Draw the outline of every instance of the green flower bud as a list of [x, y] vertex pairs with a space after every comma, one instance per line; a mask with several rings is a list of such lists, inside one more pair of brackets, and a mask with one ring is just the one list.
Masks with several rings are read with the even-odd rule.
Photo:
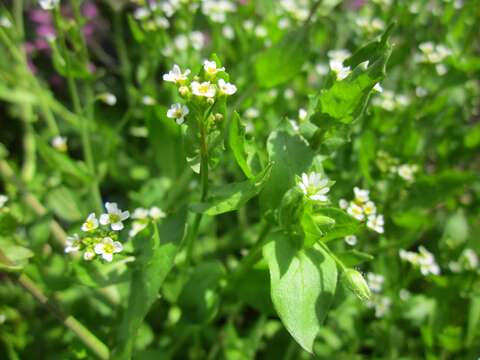
[[370, 297], [371, 293], [367, 283], [361, 274], [357, 271], [353, 269], [347, 269], [342, 273], [341, 280], [359, 299], [363, 301], [367, 301]]

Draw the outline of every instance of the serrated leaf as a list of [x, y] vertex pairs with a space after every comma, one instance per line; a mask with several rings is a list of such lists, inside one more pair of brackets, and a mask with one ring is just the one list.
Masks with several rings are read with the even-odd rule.
[[242, 126], [240, 117], [237, 112], [234, 112], [233, 116], [228, 125], [227, 131], [228, 145], [231, 150], [236, 161], [239, 166], [247, 178], [253, 178], [254, 176], [247, 162], [245, 147], [245, 132], [243, 126]]
[[313, 345], [323, 322], [332, 303], [336, 288], [337, 280], [337, 270], [335, 262], [318, 244], [308, 249], [299, 249], [282, 233], [274, 233], [270, 235], [269, 242], [263, 247], [263, 253], [269, 266], [271, 282], [271, 296], [275, 308], [287, 330], [298, 343], [308, 352], [313, 353]]
[[163, 220], [159, 226], [153, 225], [153, 234], [151, 238], [139, 238], [140, 252], [135, 263], [132, 273], [128, 304], [124, 314], [123, 319], [119, 327], [119, 334], [117, 346], [115, 353], [115, 359], [130, 359], [137, 331], [152, 305], [156, 301], [161, 286], [174, 264], [174, 260], [180, 245], [181, 240], [184, 232], [186, 216], [186, 211], [184, 209]]
[[206, 202], [194, 204], [191, 205], [191, 210], [198, 213], [203, 213], [212, 216], [239, 209], [242, 206], [249, 200], [259, 193], [269, 178], [272, 166], [268, 165], [262, 172], [253, 179], [238, 183], [234, 183], [225, 185], [212, 189], [210, 199]]
[[309, 52], [309, 28], [306, 26], [293, 30], [288, 33], [277, 43], [257, 56], [255, 66], [256, 74], [259, 85], [268, 88], [273, 87], [286, 82], [296, 75], [301, 69], [304, 63], [307, 61]]

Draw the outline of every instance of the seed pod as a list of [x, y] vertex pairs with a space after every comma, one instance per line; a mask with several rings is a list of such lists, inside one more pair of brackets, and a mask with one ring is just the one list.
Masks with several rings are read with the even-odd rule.
[[342, 273], [341, 280], [360, 300], [365, 301], [369, 300], [371, 293], [367, 283], [361, 274], [357, 271], [353, 269], [347, 269]]

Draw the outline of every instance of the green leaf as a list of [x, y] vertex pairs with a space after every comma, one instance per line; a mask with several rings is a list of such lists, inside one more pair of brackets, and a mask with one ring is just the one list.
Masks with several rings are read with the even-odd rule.
[[298, 343], [307, 351], [311, 353], [313, 349], [313, 345], [333, 300], [337, 282], [337, 270], [335, 262], [318, 244], [308, 249], [297, 249], [291, 241], [283, 234], [278, 232], [271, 235], [269, 241], [263, 248], [263, 253], [269, 266], [271, 281], [271, 295], [274, 306], [287, 330]]
[[8, 236], [13, 235], [16, 230], [18, 226], [18, 222], [16, 218], [14, 217], [10, 211], [0, 210], [0, 236]]
[[131, 281], [128, 304], [125, 310], [124, 316], [120, 326], [117, 347], [115, 351], [115, 359], [130, 359], [137, 331], [152, 305], [158, 297], [159, 290], [167, 275], [173, 267], [175, 258], [184, 232], [186, 215], [185, 209], [182, 210], [164, 219], [160, 225], [152, 225], [153, 229], [153, 236], [149, 238], [138, 236], [138, 240], [140, 247], [140, 252], [134, 265]]
[[367, 261], [371, 261], [375, 258], [371, 255], [357, 250], [347, 250], [349, 251], [339, 252], [341, 253], [336, 253], [336, 255], [343, 263], [346, 267], [353, 267], [363, 263]]
[[191, 205], [191, 210], [198, 213], [203, 213], [212, 216], [239, 209], [242, 206], [249, 200], [259, 193], [269, 178], [272, 166], [273, 165], [268, 165], [262, 172], [253, 179], [238, 183], [234, 183], [225, 185], [212, 189], [210, 198], [207, 202], [194, 204]]
[[[363, 113], [370, 94], [374, 86], [384, 78], [386, 65], [391, 53], [391, 47], [387, 40], [391, 30], [390, 27], [380, 40], [371, 43], [360, 49], [350, 58], [345, 61], [345, 66], [356, 67], [352, 73], [346, 78], [340, 81], [334, 81], [330, 88], [322, 90], [319, 95], [315, 114], [311, 120], [320, 127], [327, 123], [350, 124]], [[365, 69], [358, 65], [364, 61], [368, 61], [368, 67]]]
[[13, 244], [9, 243], [3, 243], [2, 241], [0, 252], [0, 270], [10, 272], [19, 271], [23, 269], [28, 262], [28, 259], [34, 256], [33, 252], [27, 248]]
[[234, 112], [233, 116], [228, 125], [227, 130], [228, 145], [231, 150], [236, 161], [239, 166], [247, 178], [253, 178], [254, 176], [247, 162], [245, 147], [245, 131], [241, 121], [240, 117], [237, 112]]
[[262, 87], [270, 88], [286, 82], [295, 76], [301, 69], [304, 63], [307, 61], [309, 53], [309, 28], [306, 26], [293, 30], [288, 33], [277, 43], [257, 56], [255, 67], [258, 83]]
[[211, 261], [197, 265], [193, 270], [192, 274], [185, 284], [178, 300], [178, 304], [181, 308], [183, 317], [190, 322], [197, 324], [203, 324], [212, 320], [215, 316], [218, 310], [220, 300], [217, 291], [220, 281], [225, 274], [225, 270], [220, 261]]
[[84, 163], [80, 162], [76, 162], [67, 155], [58, 151], [46, 144], [39, 138], [37, 137], [38, 150], [41, 156], [48, 165], [54, 169], [59, 171], [80, 181], [84, 183], [91, 183], [92, 179], [92, 175], [88, 171]]
[[65, 187], [60, 187], [50, 191], [47, 195], [47, 201], [48, 207], [54, 211], [55, 215], [62, 219], [73, 222], [81, 220], [84, 217], [85, 211], [80, 207], [81, 201], [77, 194], [73, 192], [69, 189]]
[[299, 135], [292, 135], [284, 131], [275, 131], [270, 134], [267, 143], [267, 150], [270, 160], [273, 164], [271, 175], [264, 188], [260, 196], [261, 206], [264, 212], [277, 209], [279, 206], [283, 196], [291, 187], [295, 185], [295, 175], [299, 176], [309, 168], [312, 162], [314, 154], [305, 141]]
[[[351, 235], [356, 233], [360, 227], [361, 223], [343, 211], [339, 209], [335, 208], [330, 208], [326, 207], [317, 209], [314, 218], [320, 215], [322, 217], [316, 221], [320, 228], [326, 233], [321, 239], [321, 241], [325, 242]], [[325, 223], [326, 227], [323, 227], [318, 224], [318, 221], [323, 220], [324, 217], [326, 217], [334, 220], [335, 222], [332, 227], [331, 223]]]
[[145, 39], [145, 35], [143, 31], [140, 27], [137, 22], [133, 17], [132, 15], [128, 14], [127, 17], [127, 21], [130, 28], [131, 34], [132, 32], [133, 37], [137, 43], [142, 43]]

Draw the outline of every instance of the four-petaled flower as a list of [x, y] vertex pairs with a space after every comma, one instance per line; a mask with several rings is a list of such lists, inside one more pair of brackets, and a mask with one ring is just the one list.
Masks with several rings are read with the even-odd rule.
[[225, 69], [224, 67], [218, 68], [216, 62], [214, 61], [205, 60], [203, 64], [203, 67], [206, 73], [207, 74], [212, 77], [216, 75], [218, 72], [225, 71]]
[[93, 231], [94, 230], [98, 228], [99, 224], [99, 223], [96, 217], [95, 213], [90, 213], [86, 220], [82, 225], [81, 230], [85, 232]]
[[122, 230], [124, 227], [122, 221], [126, 220], [130, 215], [128, 211], [121, 211], [118, 207], [116, 203], [107, 202], [104, 207], [107, 209], [107, 213], [100, 216], [100, 224], [105, 225], [110, 224], [112, 230], [117, 231]]
[[186, 69], [182, 74], [182, 72], [180, 68], [176, 63], [173, 67], [173, 69], [166, 74], [163, 75], [163, 80], [168, 82], [172, 82], [178, 84], [182, 84], [188, 80], [188, 76], [191, 72], [190, 69]]
[[75, 234], [72, 236], [70, 236], [66, 238], [66, 245], [64, 250], [66, 254], [67, 253], [75, 252], [79, 250], [80, 250], [81, 240], [78, 235], [79, 234]]
[[215, 86], [213, 85], [208, 81], [200, 83], [194, 80], [191, 84], [192, 93], [196, 96], [203, 97], [212, 98], [215, 96], [216, 92]]
[[178, 103], [171, 105], [170, 109], [168, 109], [167, 113], [167, 117], [170, 118], [175, 119], [176, 123], [179, 125], [183, 124], [185, 120], [185, 116], [189, 114], [189, 110], [187, 106]]
[[219, 79], [218, 82], [218, 86], [221, 94], [229, 95], [233, 95], [237, 90], [236, 86], [230, 83], [227, 82], [226, 83], [224, 79]]
[[325, 202], [329, 201], [326, 195], [330, 190], [329, 186], [329, 180], [326, 178], [322, 178], [322, 174], [312, 172], [308, 175], [305, 173], [302, 174], [301, 180], [298, 185], [304, 194], [310, 199], [316, 201]]
[[367, 227], [368, 227], [376, 232], [381, 234], [384, 233], [384, 219], [383, 215], [377, 215], [373, 214], [368, 217], [367, 223]]
[[369, 190], [359, 189], [361, 188], [355, 187], [354, 186], [354, 190], [355, 200], [360, 203], [365, 203], [369, 201]]
[[353, 202], [352, 201], [347, 209], [347, 213], [353, 217], [360, 221], [363, 221], [365, 217], [363, 212], [363, 208], [355, 203]]
[[122, 251], [123, 247], [121, 243], [117, 241], [113, 241], [111, 237], [104, 237], [101, 242], [97, 243], [94, 248], [95, 253], [101, 256], [105, 261], [110, 262], [112, 261], [114, 253], [118, 253]]

